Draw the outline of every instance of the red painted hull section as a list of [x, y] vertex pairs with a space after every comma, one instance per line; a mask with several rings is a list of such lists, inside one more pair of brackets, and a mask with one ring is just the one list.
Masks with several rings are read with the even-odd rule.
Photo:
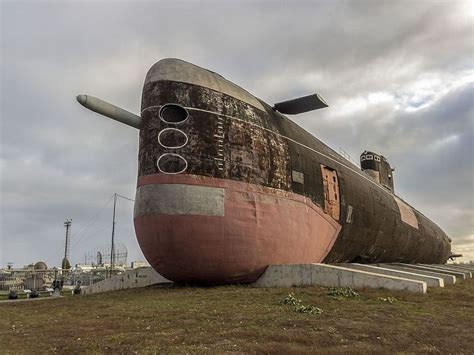
[[150, 265], [166, 278], [178, 282], [209, 284], [218, 284], [255, 281], [265, 270], [268, 265], [272, 264], [321, 262], [331, 249], [341, 228], [341, 226], [310, 200], [300, 195], [276, 189], [234, 181], [186, 174], [176, 175], [153, 174], [139, 177], [138, 186], [161, 184], [177, 184], [206, 186], [224, 188], [224, 216], [180, 215], [151, 214], [135, 217], [134, 221], [137, 237], [142, 250]]

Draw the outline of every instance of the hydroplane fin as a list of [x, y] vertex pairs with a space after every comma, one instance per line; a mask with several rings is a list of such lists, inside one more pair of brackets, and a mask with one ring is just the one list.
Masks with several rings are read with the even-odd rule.
[[328, 106], [324, 99], [317, 94], [312, 94], [307, 96], [306, 96], [285, 101], [277, 103], [274, 105], [273, 109], [278, 111], [284, 114], [298, 114], [307, 112], [323, 108], [328, 107]]

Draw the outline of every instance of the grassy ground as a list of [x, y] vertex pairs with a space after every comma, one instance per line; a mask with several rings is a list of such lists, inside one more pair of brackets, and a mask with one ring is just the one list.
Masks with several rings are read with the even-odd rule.
[[[428, 294], [423, 295], [375, 290], [361, 290], [358, 297], [331, 296], [328, 289], [318, 287], [282, 289], [263, 289], [240, 286], [208, 288], [154, 287], [88, 296], [73, 296], [39, 302], [0, 303], [0, 353], [105, 353], [146, 353], [150, 352], [171, 353], [260, 352], [269, 353], [308, 352], [451, 353], [474, 353], [474, 279], [441, 289], [429, 289]], [[323, 310], [322, 314], [297, 313], [292, 306], [281, 303], [290, 291], [307, 306], [317, 306]]]

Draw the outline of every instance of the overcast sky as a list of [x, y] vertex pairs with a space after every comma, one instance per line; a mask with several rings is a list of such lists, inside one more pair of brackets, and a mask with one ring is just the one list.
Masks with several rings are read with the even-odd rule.
[[[474, 114], [473, 110], [474, 94], [474, 15], [473, 1], [313, 1], [291, 2], [281, 1], [149, 2], [89, 1], [1, 1], [1, 19], [0, 234], [0, 268], [13, 261], [16, 268], [42, 259], [52, 266], [60, 263], [64, 246], [64, 219], [72, 218], [71, 263], [84, 261], [84, 254], [95, 247], [109, 243], [111, 233], [113, 192], [134, 198], [137, 170], [138, 131], [99, 116], [81, 107], [75, 100], [77, 93], [91, 94], [138, 113], [143, 82], [147, 69], [162, 57], [178, 57], [217, 72], [269, 103], [317, 92], [326, 99], [330, 108], [293, 117], [296, 122], [336, 150], [341, 148], [357, 161], [360, 153], [366, 149], [381, 153], [396, 167], [394, 178], [397, 193], [443, 228], [453, 238], [453, 251], [464, 253], [466, 261], [474, 258]], [[119, 198], [117, 220], [117, 240], [128, 247], [129, 261], [143, 259], [134, 235], [132, 216], [133, 203]]]

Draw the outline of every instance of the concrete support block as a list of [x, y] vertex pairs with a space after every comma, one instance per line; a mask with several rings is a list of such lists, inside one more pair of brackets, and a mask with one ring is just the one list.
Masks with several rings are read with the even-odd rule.
[[471, 267], [463, 265], [446, 264], [451, 268], [452, 268], [456, 270], [468, 271], [472, 274], [474, 274], [474, 267], [471, 268]]
[[131, 270], [127, 270], [124, 274], [117, 275], [81, 289], [81, 294], [91, 294], [132, 288], [143, 287], [160, 283], [168, 283], [172, 282], [160, 275], [153, 269], [150, 267], [144, 267]]
[[446, 266], [447, 266], [458, 269], [470, 271], [470, 272], [474, 273], [474, 263], [473, 265], [469, 264], [446, 264]]
[[472, 270], [466, 267], [455, 265], [450, 264], [446, 264], [442, 266], [444, 266], [449, 268], [449, 269], [462, 271], [463, 272], [469, 273], [469, 277], [472, 278], [473, 278], [474, 270]]
[[436, 264], [421, 264], [419, 265], [427, 266], [439, 269], [457, 272], [461, 272], [465, 274], [466, 278], [472, 278], [472, 272], [469, 270], [464, 270], [457, 268], [452, 267], [448, 265]]
[[311, 275], [311, 264], [288, 264], [286, 265], [269, 265], [264, 273], [253, 285], [257, 287], [282, 287], [305, 286], [310, 286], [314, 285]]
[[364, 288], [382, 288], [390, 290], [400, 290], [421, 293], [426, 293], [427, 286], [426, 282], [391, 276], [384, 275], [338, 266], [323, 264], [289, 264], [285, 265], [270, 265], [265, 272], [253, 285], [259, 287], [281, 287], [304, 286], [346, 287], [350, 287], [355, 289]]
[[[438, 273], [442, 273], [455, 276], [459, 279], [463, 280], [467, 279], [465, 274], [461, 272], [457, 272], [443, 269], [437, 268], [430, 266], [425, 266], [417, 264], [400, 264], [410, 268], [420, 270], [424, 270], [437, 272]], [[395, 265], [399, 265], [398, 263]]]
[[465, 268], [469, 270], [474, 272], [474, 264], [470, 263], [471, 264], [453, 264], [451, 265], [456, 265], [454, 266]]
[[438, 272], [419, 269], [409, 268], [411, 267], [405, 266], [408, 264], [377, 264], [380, 266], [390, 269], [404, 271], [418, 274], [419, 275], [423, 275], [435, 277], [444, 279], [443, 280], [445, 285], [454, 285], [456, 282], [456, 277], [452, 275], [450, 275], [443, 273], [438, 273]]
[[444, 282], [443, 278], [418, 274], [413, 272], [397, 270], [386, 268], [382, 266], [369, 265], [365, 264], [350, 263], [342, 265], [342, 266], [370, 272], [385, 275], [392, 276], [414, 280], [422, 281], [426, 282], [428, 287], [444, 287]]

